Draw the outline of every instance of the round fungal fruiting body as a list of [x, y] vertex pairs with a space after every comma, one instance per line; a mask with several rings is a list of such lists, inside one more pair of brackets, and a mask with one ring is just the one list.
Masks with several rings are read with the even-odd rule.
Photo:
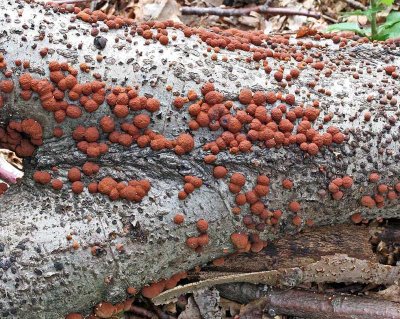
[[233, 233], [230, 237], [232, 243], [236, 249], [241, 250], [246, 249], [247, 246], [249, 242], [247, 234], [239, 233]]
[[259, 175], [257, 178], [257, 184], [264, 185], [264, 186], [268, 186], [270, 184], [270, 180], [268, 176], [264, 175]]
[[131, 286], [129, 286], [126, 291], [127, 291], [128, 294], [132, 295], [136, 295], [138, 291], [137, 290], [135, 287]]
[[353, 184], [353, 179], [349, 176], [344, 176], [342, 179], [342, 186], [345, 188], [351, 188]]
[[159, 39], [159, 42], [163, 45], [167, 45], [169, 41], [169, 40], [168, 36], [164, 35], [161, 35]]
[[380, 184], [377, 189], [380, 194], [384, 194], [388, 192], [389, 188], [386, 184]]
[[82, 170], [85, 175], [90, 176], [97, 173], [99, 171], [100, 167], [96, 164], [92, 162], [87, 162], [82, 166]]
[[165, 281], [162, 281], [151, 284], [150, 286], [146, 286], [142, 289], [141, 293], [144, 297], [149, 298], [153, 298], [160, 294], [164, 289], [165, 287]]
[[206, 220], [202, 219], [201, 219], [197, 221], [196, 226], [198, 230], [200, 233], [204, 233], [207, 232], [208, 228], [208, 222]]
[[107, 194], [108, 195], [114, 187], [116, 187], [118, 183], [112, 178], [110, 177], [104, 177], [98, 184], [98, 191], [103, 194]]
[[194, 147], [194, 141], [193, 137], [189, 134], [185, 133], [181, 134], [180, 134], [176, 140], [175, 153], [179, 154], [177, 155], [182, 155], [186, 153], [189, 153]]
[[35, 171], [33, 175], [33, 178], [35, 182], [43, 185], [48, 184], [51, 180], [51, 176], [48, 172], [40, 171]]
[[178, 196], [179, 200], [182, 200], [187, 199], [185, 198], [189, 195], [183, 190], [181, 191], [179, 191]]
[[220, 257], [222, 258], [218, 258], [212, 261], [212, 264], [215, 266], [220, 266], [224, 265], [225, 261], [224, 257]]
[[63, 187], [63, 182], [61, 180], [57, 179], [53, 179], [51, 182], [52, 188], [55, 190], [61, 190]]
[[343, 198], [344, 194], [342, 191], [338, 190], [338, 191], [332, 194], [332, 198], [335, 200], [341, 200]]
[[356, 224], [357, 224], [361, 223], [363, 219], [361, 213], [354, 213], [351, 217], [352, 222]]
[[189, 183], [185, 183], [184, 188], [183, 188], [186, 193], [189, 194], [193, 192], [195, 188], [193, 184]]
[[239, 96], [238, 98], [241, 103], [246, 105], [250, 104], [252, 99], [253, 95], [252, 91], [249, 89], [242, 89], [239, 94]]
[[291, 201], [293, 202], [290, 202], [288, 207], [290, 211], [296, 213], [300, 211], [301, 207], [300, 203], [296, 201]]
[[83, 183], [79, 181], [75, 181], [74, 183], [73, 181], [71, 188], [73, 192], [73, 193], [78, 194], [82, 193], [84, 188], [84, 187]]
[[228, 172], [226, 168], [223, 166], [215, 166], [213, 170], [213, 175], [216, 179], [220, 179], [225, 177], [226, 176]]
[[300, 216], [297, 215], [292, 218], [292, 223], [296, 226], [298, 227], [301, 226], [302, 222], [302, 220]]
[[378, 182], [380, 178], [379, 174], [375, 173], [371, 173], [369, 176], [369, 181], [373, 183], [374, 183]]
[[231, 183], [240, 187], [243, 187], [245, 185], [246, 181], [246, 179], [244, 175], [240, 173], [234, 173], [231, 177], [230, 181]]
[[188, 239], [187, 237], [186, 244], [187, 246], [192, 249], [196, 249], [199, 246], [198, 239], [197, 237], [189, 237]]
[[139, 114], [133, 118], [133, 123], [137, 128], [142, 129], [146, 128], [149, 126], [150, 122], [150, 117], [146, 114]]
[[246, 196], [245, 194], [240, 194], [236, 195], [235, 199], [235, 203], [239, 206], [240, 206], [244, 205], [247, 201]]
[[178, 225], [182, 224], [184, 222], [184, 218], [185, 219], [183, 214], [176, 214], [173, 219], [173, 222]]
[[370, 196], [363, 196], [361, 199], [361, 204], [366, 207], [371, 208], [375, 207], [376, 203], [374, 199]]
[[82, 180], [81, 179], [81, 173], [79, 169], [80, 168], [74, 167], [68, 171], [68, 178], [70, 182], [74, 182]]
[[328, 187], [328, 190], [332, 193], [334, 194], [335, 193], [339, 191], [339, 186], [332, 182], [331, 182]]
[[89, 193], [97, 193], [98, 189], [98, 184], [95, 182], [91, 182], [93, 183], [89, 183], [88, 188]]
[[283, 188], [288, 189], [292, 189], [293, 185], [293, 182], [292, 181], [288, 179], [284, 179], [282, 182], [282, 184]]
[[100, 121], [100, 126], [104, 133], [110, 133], [114, 131], [115, 129], [115, 123], [113, 119], [109, 116], [104, 116]]
[[274, 77], [276, 81], [281, 82], [283, 79], [283, 73], [279, 71], [278, 71], [274, 73]]
[[205, 246], [209, 244], [209, 237], [207, 233], [203, 233], [201, 234], [197, 237], [198, 245], [201, 247]]

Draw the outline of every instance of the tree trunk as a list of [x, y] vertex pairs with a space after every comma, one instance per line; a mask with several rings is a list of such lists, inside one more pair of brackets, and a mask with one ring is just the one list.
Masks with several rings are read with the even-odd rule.
[[[0, 48], [7, 66], [0, 75], [0, 80], [5, 80], [6, 69], [11, 70], [14, 89], [11, 93], [1, 92], [5, 104], [0, 110], [0, 125], [6, 127], [11, 120], [36, 119], [43, 127], [43, 145], [37, 148], [34, 155], [24, 160], [25, 177], [0, 198], [0, 273], [1, 317], [30, 318], [59, 318], [71, 311], [85, 311], [101, 300], [120, 301], [125, 297], [126, 287], [138, 287], [192, 268], [234, 251], [230, 238], [231, 233], [259, 233], [261, 238], [269, 241], [307, 227], [304, 222], [311, 219], [316, 226], [341, 224], [350, 221], [351, 216], [358, 213], [366, 220], [378, 217], [395, 218], [400, 215], [398, 195], [399, 164], [398, 79], [383, 70], [388, 65], [400, 65], [399, 50], [395, 45], [348, 42], [342, 49], [330, 39], [304, 39], [304, 43], [313, 42], [316, 46], [302, 52], [308, 57], [325, 62], [324, 70], [319, 72], [317, 65], [305, 64], [298, 79], [292, 79], [286, 87], [273, 76], [280, 66], [285, 68], [285, 75], [298, 64], [294, 59], [287, 61], [265, 57], [273, 72], [267, 73], [259, 62], [245, 60], [253, 53], [239, 50], [231, 51], [223, 49], [213, 61], [206, 45], [196, 34], [186, 38], [180, 29], [168, 28], [169, 44], [164, 45], [152, 40], [147, 46], [143, 37], [136, 34], [129, 35], [130, 27], [105, 32], [101, 28], [98, 38], [91, 36], [91, 25], [75, 18], [75, 14], [60, 13], [36, 4], [2, 1], [0, 5], [2, 30], [0, 36]], [[88, 73], [80, 72], [78, 78], [81, 83], [93, 80], [92, 74], [98, 73], [107, 85], [107, 95], [114, 86], [138, 86], [140, 95], [160, 99], [161, 109], [152, 116], [150, 128], [171, 140], [187, 131], [194, 136], [195, 146], [191, 152], [180, 156], [170, 149], [155, 151], [149, 147], [139, 148], [135, 143], [129, 147], [111, 144], [107, 153], [96, 159], [89, 159], [100, 165], [100, 172], [94, 177], [81, 177], [84, 184], [110, 176], [120, 181], [147, 179], [152, 184], [149, 193], [138, 203], [122, 200], [110, 201], [105, 195], [88, 193], [87, 189], [77, 196], [71, 192], [67, 176], [68, 170], [74, 166], [81, 167], [88, 159], [78, 148], [70, 133], [79, 125], [96, 126], [104, 115], [113, 114], [105, 101], [96, 112], [86, 113], [76, 119], [67, 118], [62, 124], [57, 124], [52, 113], [43, 108], [36, 94], [27, 102], [20, 97], [19, 75], [28, 72], [35, 78], [48, 79], [50, 61], [66, 61], [78, 70], [81, 63], [86, 63], [90, 69]], [[237, 95], [242, 88], [295, 94], [297, 105], [311, 106], [314, 100], [319, 100], [320, 116], [312, 125], [321, 135], [332, 124], [345, 134], [345, 142], [322, 147], [315, 157], [301, 150], [297, 144], [269, 149], [255, 142], [251, 152], [233, 154], [228, 151], [219, 152], [216, 162], [210, 165], [204, 162], [204, 144], [215, 140], [223, 130], [213, 132], [203, 128], [197, 131], [189, 131], [188, 102], [180, 111], [171, 105], [176, 95], [187, 94], [191, 88], [201, 96], [200, 87], [208, 81], [214, 82], [215, 88], [241, 108]], [[229, 177], [217, 180], [213, 176], [214, 164], [226, 166], [229, 175], [239, 172], [246, 176], [246, 184], [242, 191], [250, 191], [255, 185], [258, 174], [267, 174], [271, 181], [269, 194], [261, 199], [270, 211], [282, 210], [283, 215], [276, 227], [268, 225], [264, 231], [249, 230], [242, 224], [242, 217], [250, 213], [249, 204], [244, 205], [240, 215], [232, 214], [236, 196], [229, 191]], [[369, 208], [360, 205], [361, 197], [377, 195], [377, 184], [368, 181], [371, 172], [379, 172], [380, 182], [389, 186], [390, 199], [383, 192], [384, 206]], [[185, 242], [189, 236], [198, 236], [195, 223], [200, 219], [207, 220], [210, 241], [199, 254], [186, 247]], [[31, 175], [37, 170], [51, 172], [55, 166], [58, 170], [51, 173], [64, 181], [64, 189], [58, 192], [34, 182]], [[344, 194], [341, 200], [334, 200], [327, 189], [333, 178], [351, 175], [354, 183], [350, 189], [340, 188]], [[177, 199], [187, 174], [202, 178], [204, 184], [184, 200]], [[278, 44], [279, 37], [270, 37], [260, 47], [280, 51], [295, 48], [296, 39], [290, 39], [290, 45]], [[185, 214], [185, 222], [178, 226], [171, 221], [177, 212]], [[302, 207], [297, 213], [290, 212], [288, 204], [297, 201]], [[62, 127], [64, 134], [61, 138], [52, 137], [54, 127]], [[293, 188], [289, 190], [280, 185], [285, 178], [294, 182]], [[94, 246], [101, 246], [103, 253], [93, 257], [90, 249]], [[16, 60], [31, 61], [27, 69], [15, 65]], [[70, 235], [79, 243], [79, 249], [65, 238]], [[301, 217], [301, 225], [296, 227], [292, 221], [295, 216]], [[323, 118], [331, 112], [333, 116], [330, 122], [324, 123]], [[365, 112], [371, 112], [371, 121], [364, 121]], [[325, 76], [328, 68], [332, 70], [332, 76]], [[107, 134], [101, 133], [101, 140], [107, 140]], [[96, 56], [102, 54], [103, 60], [98, 62]], [[166, 90], [167, 85], [173, 87], [172, 92]], [[268, 112], [274, 106], [266, 104]]]

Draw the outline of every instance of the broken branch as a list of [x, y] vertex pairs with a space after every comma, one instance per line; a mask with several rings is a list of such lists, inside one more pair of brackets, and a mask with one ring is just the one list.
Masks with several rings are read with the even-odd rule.
[[240, 319], [248, 319], [261, 318], [262, 314], [268, 313], [273, 316], [280, 314], [304, 317], [311, 319], [318, 319], [322, 318], [327, 319], [373, 319], [377, 318], [396, 319], [400, 318], [400, 304], [389, 301], [349, 295], [343, 295], [325, 294], [294, 289], [289, 290], [273, 290], [268, 292], [267, 296], [259, 299], [245, 306], [240, 315]]
[[322, 16], [320, 14], [315, 12], [303, 10], [290, 9], [286, 8], [268, 7], [262, 5], [260, 6], [241, 8], [235, 9], [237, 8], [218, 8], [210, 7], [206, 8], [200, 7], [182, 7], [180, 12], [184, 15], [206, 15], [229, 16], [239, 16], [248, 15], [252, 12], [257, 12], [262, 14], [271, 15], [283, 15], [287, 16], [300, 15], [314, 18], [318, 19]]

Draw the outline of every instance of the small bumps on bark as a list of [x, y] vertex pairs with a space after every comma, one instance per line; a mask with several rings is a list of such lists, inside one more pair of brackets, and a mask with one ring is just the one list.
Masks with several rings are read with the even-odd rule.
[[104, 37], [100, 36], [96, 36], [93, 41], [94, 46], [98, 49], [101, 50], [102, 50], [106, 47], [107, 41], [108, 40]]

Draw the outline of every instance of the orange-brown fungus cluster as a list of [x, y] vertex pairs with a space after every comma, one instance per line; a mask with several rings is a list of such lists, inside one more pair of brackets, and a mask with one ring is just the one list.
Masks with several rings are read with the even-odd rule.
[[[378, 184], [375, 188], [375, 194], [371, 195], [365, 195], [361, 197], [360, 201], [361, 205], [367, 208], [375, 208], [373, 207], [381, 208], [385, 206], [385, 201], [393, 201], [398, 199], [400, 191], [400, 183], [398, 182], [392, 185], [382, 184], [384, 183]], [[369, 183], [378, 183], [380, 179], [380, 174], [373, 172], [369, 176]]]
[[329, 192], [332, 194], [332, 198], [336, 200], [341, 200], [344, 195], [344, 192], [340, 189], [347, 189], [351, 188], [353, 184], [353, 180], [352, 177], [348, 176], [344, 176], [343, 178], [336, 178], [330, 182], [329, 186], [328, 187]]
[[42, 145], [43, 141], [43, 133], [42, 126], [38, 122], [33, 119], [26, 119], [22, 121], [10, 121], [5, 129], [0, 127], [0, 147], [6, 148], [15, 151], [18, 156], [25, 157], [32, 156], [34, 152], [36, 147]]
[[[221, 134], [215, 141], [204, 144], [203, 149], [216, 156], [220, 151], [228, 150], [233, 154], [251, 152], [253, 145], [270, 148], [278, 148], [291, 145], [296, 145], [303, 151], [313, 156], [319, 153], [324, 147], [332, 145], [332, 143], [339, 144], [343, 143], [345, 136], [334, 126], [329, 127], [325, 133], [312, 127], [313, 122], [319, 117], [320, 111], [316, 102], [311, 106], [296, 105], [295, 96], [289, 93], [286, 98], [271, 91], [265, 92], [258, 91], [253, 92], [249, 89], [242, 89], [239, 93], [239, 102], [245, 107], [241, 108], [234, 105], [232, 101], [225, 101], [224, 97], [220, 92], [216, 91], [212, 83], [205, 83], [201, 90], [204, 98], [189, 106], [188, 111], [192, 119], [188, 124], [191, 130], [197, 130], [202, 127], [206, 127], [213, 131], [223, 129]], [[276, 105], [268, 111], [267, 104]], [[205, 158], [206, 162], [211, 160]], [[282, 104], [277, 104], [279, 100]]]
[[184, 272], [180, 272], [180, 273], [174, 275], [170, 278], [166, 280], [162, 280], [151, 284], [152, 285], [146, 286], [144, 287], [141, 292], [143, 296], [147, 297], [148, 298], [152, 298], [158, 295], [165, 290], [173, 288], [177, 285], [180, 280], [186, 278], [188, 273]]
[[128, 183], [115, 181], [112, 177], [105, 177], [98, 183], [97, 187], [97, 191], [102, 194], [107, 195], [112, 200], [116, 200], [120, 198], [125, 199], [129, 201], [139, 202], [146, 196], [149, 191], [151, 186], [148, 180], [133, 180], [126, 182]]
[[200, 219], [196, 222], [196, 226], [199, 233], [199, 235], [197, 236], [188, 237], [186, 240], [186, 244], [189, 248], [194, 250], [198, 253], [202, 251], [202, 247], [203, 247], [209, 244], [209, 237], [207, 233], [208, 227], [208, 223], [205, 219]]
[[267, 246], [267, 243], [259, 238], [259, 235], [256, 233], [252, 233], [249, 235], [242, 233], [233, 233], [230, 238], [232, 243], [239, 253], [240, 252], [249, 252], [249, 251], [257, 253]]
[[188, 195], [194, 192], [194, 190], [201, 187], [203, 183], [202, 179], [198, 177], [194, 176], [184, 176], [184, 179], [185, 183], [183, 189], [178, 193], [178, 197], [181, 201], [182, 200], [186, 199]]

